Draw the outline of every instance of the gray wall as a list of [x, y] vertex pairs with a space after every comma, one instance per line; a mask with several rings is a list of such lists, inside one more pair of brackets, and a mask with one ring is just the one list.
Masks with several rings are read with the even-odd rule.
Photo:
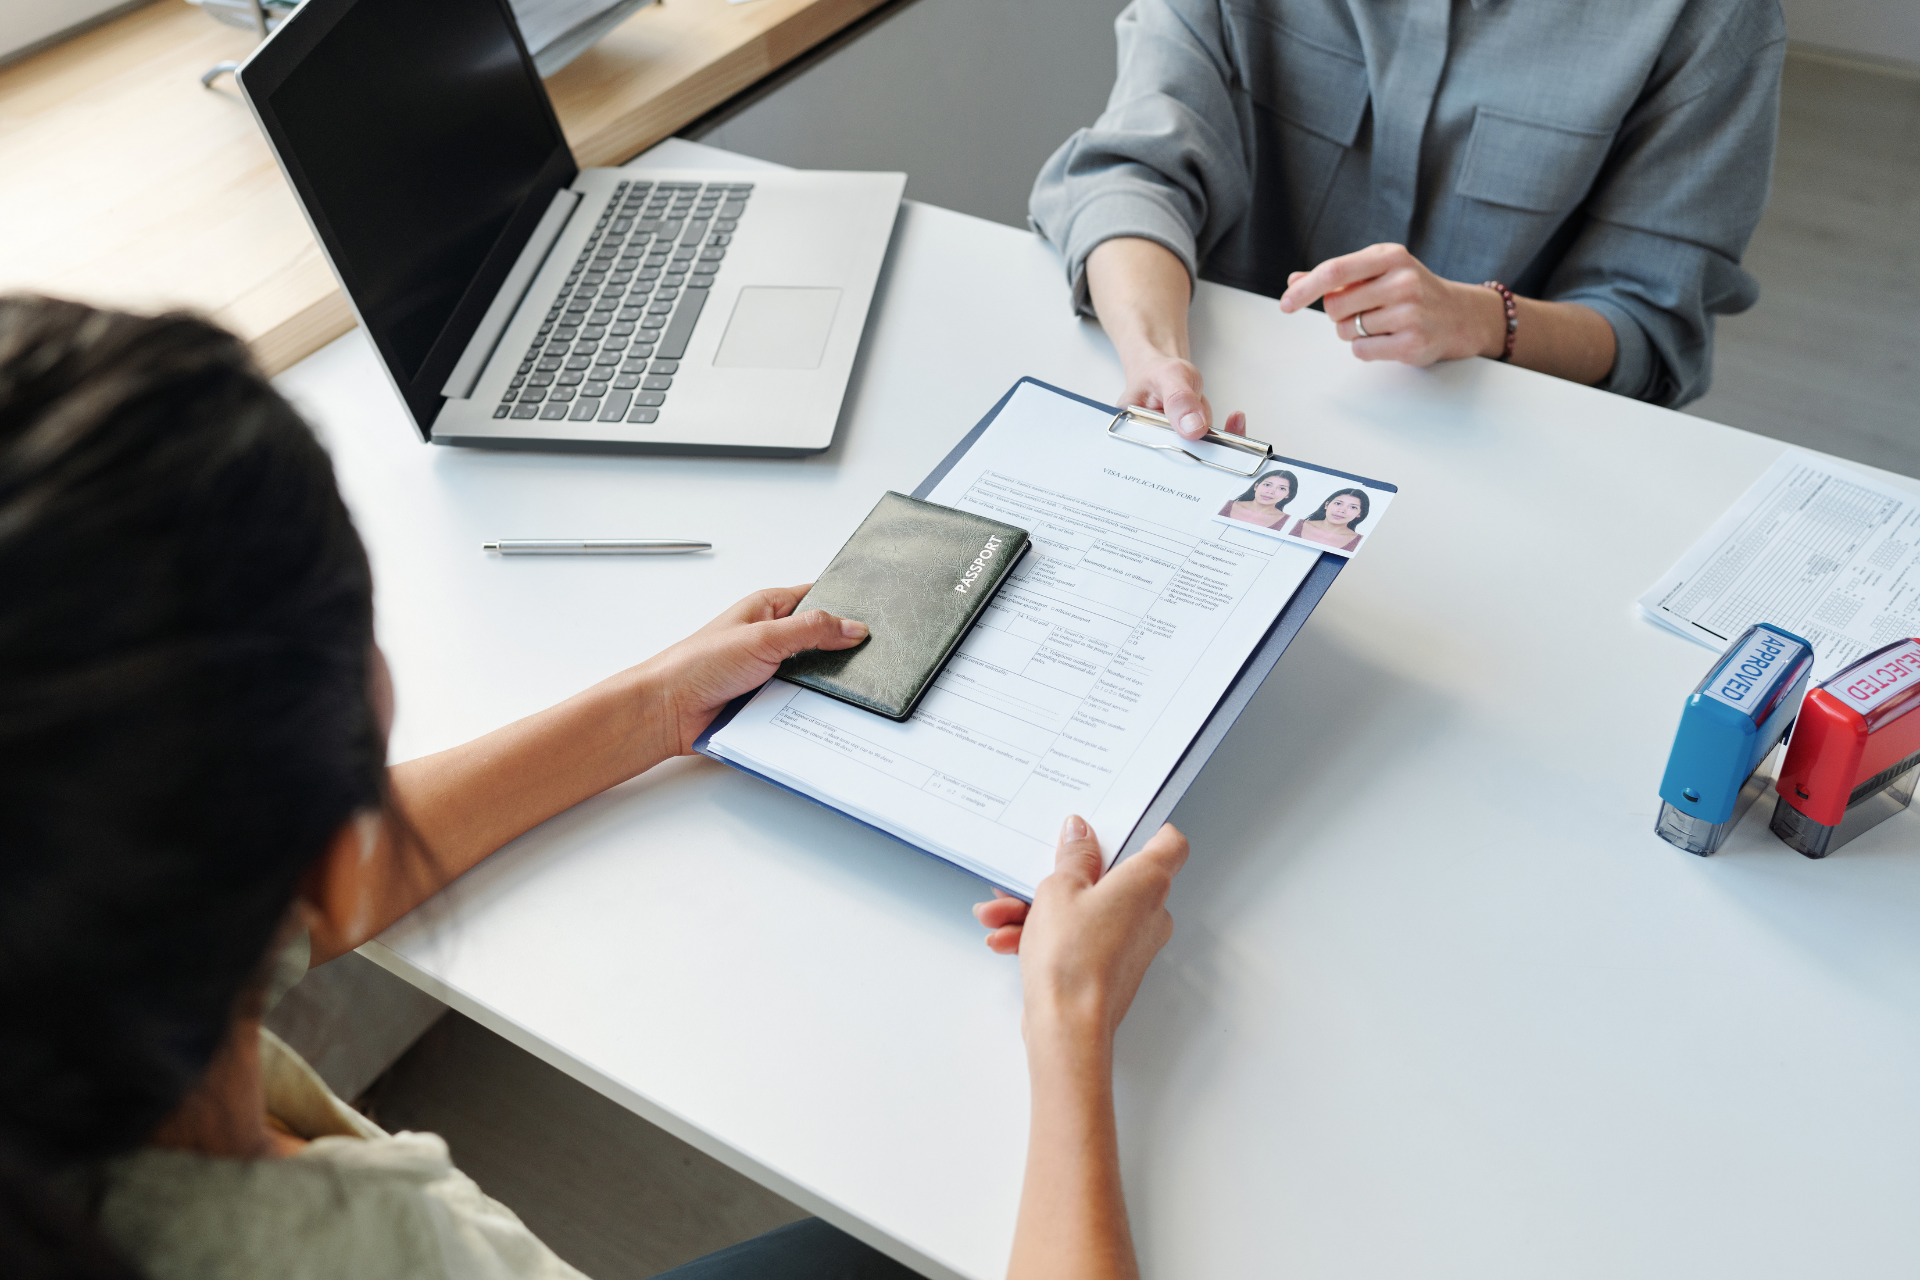
[[129, 7], [127, 0], [0, 0], [0, 63], [9, 60], [13, 55], [25, 53], [113, 11]]
[[1782, 0], [1790, 39], [1879, 60], [1891, 60], [1920, 65], [1920, 3], [1915, 0]]
[[1102, 109], [1116, 69], [1112, 22], [1125, 0], [915, 0], [776, 91], [716, 127], [685, 134], [702, 142], [795, 167], [900, 170], [909, 173], [908, 197], [1023, 227], [1028, 191], [1041, 164], [1075, 128], [1090, 124]]

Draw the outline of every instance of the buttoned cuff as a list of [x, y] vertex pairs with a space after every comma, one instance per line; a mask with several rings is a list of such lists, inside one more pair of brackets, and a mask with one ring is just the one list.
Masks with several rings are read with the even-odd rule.
[[1106, 192], [1091, 199], [1074, 211], [1060, 247], [1064, 258], [1076, 314], [1096, 320], [1086, 276], [1086, 260], [1092, 251], [1107, 240], [1132, 236], [1157, 243], [1176, 255], [1188, 272], [1190, 282], [1198, 276], [1194, 233], [1166, 197], [1144, 188]]

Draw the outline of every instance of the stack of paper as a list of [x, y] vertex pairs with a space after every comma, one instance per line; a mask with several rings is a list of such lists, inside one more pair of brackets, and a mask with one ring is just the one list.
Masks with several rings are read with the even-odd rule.
[[566, 65], [609, 32], [612, 28], [650, 0], [510, 0], [524, 41], [534, 58], [539, 74], [546, 78]]
[[1718, 651], [1753, 623], [1767, 622], [1805, 637], [1815, 648], [1814, 681], [1823, 680], [1844, 666], [1894, 640], [1920, 634], [1920, 495], [1836, 465], [1816, 455], [1789, 449], [1638, 603], [1656, 622]]

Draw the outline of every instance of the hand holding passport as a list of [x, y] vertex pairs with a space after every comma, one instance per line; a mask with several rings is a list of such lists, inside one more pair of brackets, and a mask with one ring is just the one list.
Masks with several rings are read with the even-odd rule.
[[841, 651], [810, 650], [791, 657], [779, 668], [779, 677], [896, 721], [906, 720], [1030, 544], [1027, 531], [981, 516], [888, 491], [824, 571], [795, 611], [820, 608], [868, 624], [870, 636], [863, 644]]

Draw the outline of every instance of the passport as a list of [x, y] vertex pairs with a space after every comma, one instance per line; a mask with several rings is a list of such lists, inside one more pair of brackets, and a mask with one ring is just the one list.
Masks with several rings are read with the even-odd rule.
[[788, 658], [777, 672], [781, 678], [896, 721], [906, 720], [1030, 545], [1028, 531], [984, 517], [888, 491], [822, 573], [795, 611], [818, 608], [867, 623], [871, 633], [860, 645], [841, 651], [808, 650]]

